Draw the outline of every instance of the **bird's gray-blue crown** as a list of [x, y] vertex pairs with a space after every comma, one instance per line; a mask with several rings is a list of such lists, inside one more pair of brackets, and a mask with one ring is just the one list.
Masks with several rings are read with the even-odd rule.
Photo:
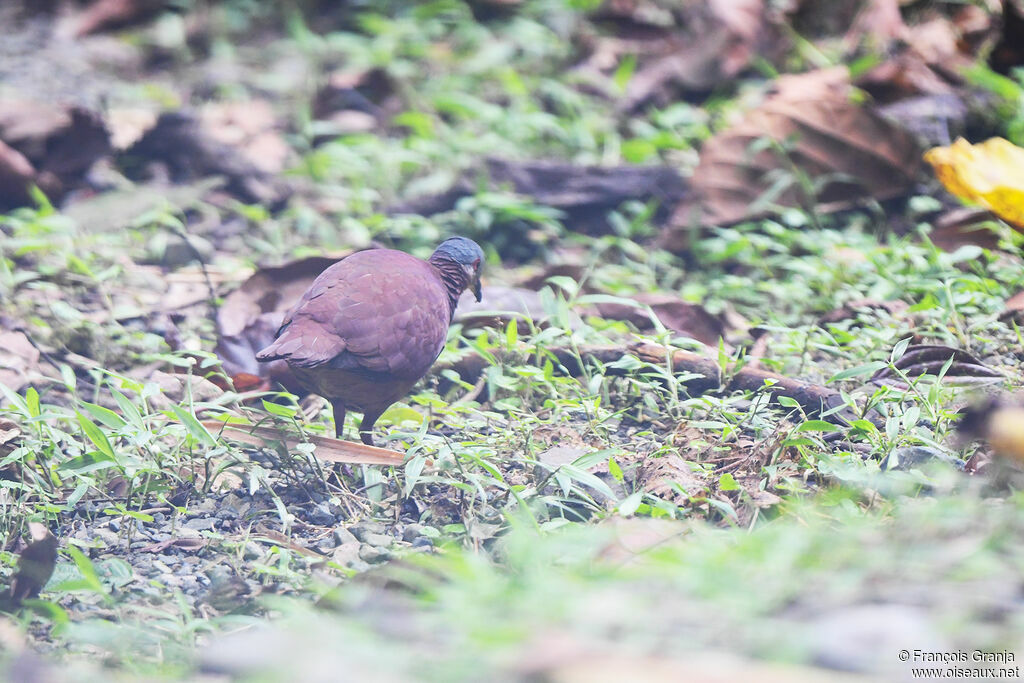
[[480, 246], [472, 240], [461, 236], [456, 236], [446, 240], [437, 247], [432, 258], [442, 256], [461, 265], [478, 267], [483, 263], [484, 255]]

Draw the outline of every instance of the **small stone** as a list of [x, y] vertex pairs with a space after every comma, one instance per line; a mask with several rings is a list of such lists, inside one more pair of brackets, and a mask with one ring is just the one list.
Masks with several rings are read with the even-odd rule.
[[364, 521], [351, 526], [349, 529], [360, 541], [365, 541], [365, 534], [374, 533], [380, 534], [386, 531], [385, 525], [375, 522]]
[[332, 561], [344, 567], [358, 571], [364, 571], [369, 568], [369, 565], [361, 559], [360, 554], [361, 545], [357, 544], [344, 544], [335, 549], [332, 555]]
[[354, 534], [345, 527], [336, 527], [333, 532], [333, 536], [336, 542], [336, 546], [339, 546], [349, 544], [358, 544], [358, 540]]
[[257, 543], [253, 541], [248, 541], [245, 545], [243, 553], [243, 559], [249, 561], [259, 559], [263, 557], [263, 551], [261, 546]]
[[221, 520], [233, 520], [237, 519], [239, 515], [237, 511], [228, 507], [219, 509], [216, 513], [216, 517]]
[[119, 543], [119, 538], [117, 534], [107, 529], [98, 528], [100, 529], [94, 529], [93, 536], [99, 539], [108, 547], [116, 547]]
[[433, 548], [433, 540], [425, 536], [420, 536], [412, 541], [412, 547], [417, 549], [422, 548]]
[[367, 544], [363, 544], [359, 550], [359, 557], [363, 560], [369, 563], [375, 563], [384, 561], [390, 558], [392, 554], [389, 550]]
[[424, 535], [423, 530], [424, 529], [423, 525], [417, 524], [408, 524], [404, 529], [402, 535], [402, 539], [407, 542], [412, 542], [416, 539]]
[[362, 539], [365, 544], [372, 546], [383, 548], [388, 548], [392, 546], [395, 540], [393, 537], [385, 534], [377, 533], [365, 533]]
[[218, 520], [214, 518], [196, 517], [185, 522], [184, 528], [191, 529], [196, 531], [209, 530], [213, 530]]
[[116, 520], [109, 520], [108, 527], [112, 532], [116, 533], [120, 533], [120, 527], [121, 529], [120, 523]]
[[309, 519], [310, 523], [320, 526], [331, 526], [337, 522], [335, 515], [331, 513], [328, 503], [321, 503], [313, 508], [309, 515]]

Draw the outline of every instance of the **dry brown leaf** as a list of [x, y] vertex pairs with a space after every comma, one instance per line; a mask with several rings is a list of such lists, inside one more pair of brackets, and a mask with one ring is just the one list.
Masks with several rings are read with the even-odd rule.
[[[920, 152], [914, 137], [853, 100], [845, 69], [831, 69], [778, 78], [774, 93], [734, 125], [706, 142], [691, 184], [699, 195], [698, 203], [702, 224], [728, 224], [769, 214], [779, 207], [809, 207], [816, 204], [818, 211], [848, 207], [866, 199], [887, 199], [902, 195], [912, 187], [920, 168]], [[683, 205], [678, 210], [665, 240], [669, 246], [684, 238], [694, 206]], [[819, 186], [815, 197], [805, 195], [797, 174], [803, 174]]]
[[[710, 481], [700, 473], [687, 461], [678, 455], [669, 454], [659, 457], [646, 459], [642, 464], [638, 476], [638, 482], [647, 493], [681, 504], [689, 504], [689, 498], [700, 495], [707, 491]], [[671, 484], [675, 483], [687, 493], [683, 497]]]
[[892, 42], [907, 39], [911, 31], [904, 21], [900, 11], [900, 0], [867, 0], [844, 39], [848, 52], [865, 42], [872, 51], [877, 53], [884, 52]]
[[340, 253], [335, 256], [311, 257], [297, 260], [278, 266], [261, 268], [227, 296], [218, 311], [217, 318], [219, 337], [215, 352], [222, 361], [225, 373], [235, 381], [251, 387], [254, 376], [267, 384], [267, 388], [275, 382], [297, 393], [304, 393], [285, 361], [262, 363], [256, 362], [255, 353], [273, 341], [287, 311], [297, 302], [319, 274], [348, 254]]
[[224, 143], [213, 136], [199, 117], [189, 111], [170, 111], [160, 115], [155, 125], [127, 150], [126, 155], [141, 161], [156, 162], [165, 167], [174, 183], [184, 183], [211, 176], [221, 176], [226, 180], [225, 190], [245, 202], [261, 203], [271, 209], [281, 206], [293, 190], [290, 185], [278, 174], [268, 172], [258, 165], [244, 148]]
[[948, 252], [952, 252], [966, 245], [972, 245], [991, 250], [999, 249], [1000, 237], [997, 231], [992, 229], [996, 217], [990, 210], [974, 207], [957, 207], [944, 211], [932, 220], [932, 230], [928, 236], [929, 240], [938, 247]]
[[40, 356], [40, 352], [22, 332], [12, 331], [0, 331], [0, 383], [17, 392], [29, 383], [37, 370]]
[[404, 454], [390, 450], [318, 435], [306, 435], [301, 439], [292, 434], [268, 427], [244, 425], [230, 425], [214, 420], [208, 420], [201, 423], [215, 435], [260, 447], [268, 446], [276, 442], [284, 444], [290, 451], [300, 443], [312, 443], [315, 447], [313, 455], [324, 462], [401, 466], [404, 462]]
[[281, 173], [293, 157], [291, 150], [283, 138], [272, 106], [265, 100], [238, 101], [207, 103], [200, 111], [199, 118], [203, 131], [214, 140], [240, 150], [243, 155], [260, 170], [267, 173]]
[[66, 106], [33, 100], [8, 98], [0, 99], [0, 139], [24, 156], [36, 170], [35, 181], [54, 199], [59, 199], [62, 193], [79, 184], [93, 163], [111, 152], [109, 137], [101, 116], [96, 112], [77, 105]]
[[103, 31], [122, 27], [145, 20], [155, 15], [165, 4], [164, 0], [95, 0], [66, 18], [58, 25], [57, 32], [60, 36], [77, 38]]
[[[620, 107], [630, 110], [652, 101], [664, 104], [676, 100], [681, 92], [705, 92], [735, 77], [748, 68], [754, 56], [761, 56], [783, 43], [772, 21], [767, 3], [762, 0], [712, 0], [701, 3], [686, 3], [678, 8], [680, 27], [667, 37], [655, 43], [657, 53], [650, 58], [641, 59], [641, 64], [627, 84], [625, 94], [620, 101]], [[635, 46], [626, 42], [621, 48], [630, 49]]]
[[1013, 320], [1019, 325], [1024, 324], [1024, 290], [1011, 296], [1005, 303], [1003, 311], [999, 316], [1001, 320]]

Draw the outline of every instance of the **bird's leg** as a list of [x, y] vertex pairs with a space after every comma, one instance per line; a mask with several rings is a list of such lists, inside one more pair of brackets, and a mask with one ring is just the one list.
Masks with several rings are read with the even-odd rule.
[[384, 411], [383, 409], [377, 409], [375, 410], [367, 410], [364, 414], [360, 424], [359, 431], [361, 439], [365, 445], [374, 446], [373, 437], [372, 433], [374, 424]]
[[343, 402], [339, 401], [330, 401], [332, 406], [335, 423], [335, 428], [336, 438], [341, 439], [343, 435], [344, 425], [347, 409]]

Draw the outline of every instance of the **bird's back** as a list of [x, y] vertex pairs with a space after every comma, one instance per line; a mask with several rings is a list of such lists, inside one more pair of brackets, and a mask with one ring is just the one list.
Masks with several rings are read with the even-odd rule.
[[285, 321], [277, 340], [258, 355], [261, 360], [284, 358], [293, 366], [308, 368], [328, 366], [336, 369], [382, 373], [398, 378], [417, 379], [427, 371], [443, 347], [451, 314], [448, 296], [434, 268], [424, 261], [403, 252], [386, 249], [375, 249], [356, 253], [331, 266], [318, 277]]

